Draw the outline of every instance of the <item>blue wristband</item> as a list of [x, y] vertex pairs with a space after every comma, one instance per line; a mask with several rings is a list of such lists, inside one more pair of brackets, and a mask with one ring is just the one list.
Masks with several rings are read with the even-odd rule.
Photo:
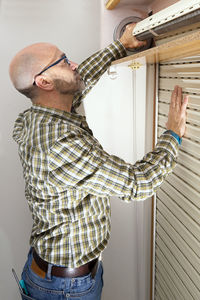
[[179, 144], [180, 146], [182, 142], [182, 138], [179, 137], [176, 133], [171, 130], [167, 130], [166, 132], [165, 130], [165, 133], [169, 133], [173, 136], [175, 137]]

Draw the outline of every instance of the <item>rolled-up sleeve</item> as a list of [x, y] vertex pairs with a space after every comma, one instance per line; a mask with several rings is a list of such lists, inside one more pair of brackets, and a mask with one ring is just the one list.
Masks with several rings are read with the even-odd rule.
[[104, 151], [98, 142], [94, 142], [93, 138], [85, 137], [80, 134], [71, 132], [57, 142], [51, 150], [49, 168], [49, 176], [51, 184], [68, 188], [73, 188], [88, 194], [93, 194], [99, 196], [118, 196], [123, 200], [128, 202], [134, 200], [143, 200], [151, 196], [162, 183], [164, 178], [175, 168], [178, 149], [178, 144], [175, 138], [171, 135], [166, 133], [162, 135], [154, 150], [146, 155], [143, 159], [137, 162], [133, 165], [128, 163], [116, 156], [110, 155]]

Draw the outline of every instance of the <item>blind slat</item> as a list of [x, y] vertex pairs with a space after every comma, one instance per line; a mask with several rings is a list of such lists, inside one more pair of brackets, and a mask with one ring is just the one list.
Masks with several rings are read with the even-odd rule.
[[[187, 116], [186, 118], [187, 122], [191, 123], [195, 125], [200, 126], [200, 111], [197, 111], [189, 109], [187, 111]], [[159, 112], [163, 112], [161, 113], [163, 114], [167, 117], [168, 116], [169, 108], [169, 104], [164, 103], [160, 102], [159, 105]]]
[[185, 78], [187, 79], [177, 78], [160, 78], [159, 83], [159, 89], [168, 90], [172, 91], [173, 90], [175, 85], [177, 85], [181, 86], [184, 93], [193, 94], [200, 94], [200, 90], [199, 79], [191, 79]]
[[195, 56], [190, 56], [178, 59], [179, 60], [175, 59], [170, 61], [160, 63], [160, 66], [164, 65], [175, 64], [189, 63], [194, 62], [200, 62], [200, 55], [193, 55]]
[[[200, 95], [197, 95], [189, 94], [189, 97], [188, 108], [199, 110], [200, 110]], [[159, 103], [162, 102], [168, 103], [169, 104], [171, 100], [171, 91], [161, 90], [159, 92]], [[183, 93], [183, 97], [187, 94]]]
[[173, 64], [160, 66], [160, 77], [179, 77], [184, 78], [182, 77], [191, 78], [195, 78], [200, 77], [200, 63], [194, 63], [192, 64]]

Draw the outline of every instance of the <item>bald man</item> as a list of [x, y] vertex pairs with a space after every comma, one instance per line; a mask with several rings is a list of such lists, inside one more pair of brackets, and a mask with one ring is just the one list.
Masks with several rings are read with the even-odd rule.
[[135, 200], [144, 200], [152, 195], [175, 166], [180, 142], [185, 130], [185, 118], [187, 99], [182, 100], [182, 92], [180, 87], [176, 86], [172, 94], [168, 120], [167, 129], [161, 137], [153, 152], [149, 153], [140, 161], [133, 165], [128, 164], [118, 157], [108, 154], [94, 137], [84, 117], [75, 112], [81, 101], [108, 68], [113, 60], [118, 59], [126, 55], [125, 49], [142, 46], [144, 42], [137, 41], [132, 35], [134, 24], [130, 24], [126, 29], [120, 40], [113, 43], [103, 50], [96, 53], [78, 66], [67, 58], [65, 54], [54, 45], [46, 43], [38, 43], [27, 47], [19, 52], [12, 60], [10, 66], [10, 76], [14, 86], [20, 92], [32, 100], [32, 106], [18, 116], [14, 126], [13, 137], [19, 147], [19, 153], [22, 164], [25, 183], [25, 193], [33, 220], [33, 225], [30, 240], [30, 249], [27, 261], [21, 274], [26, 287], [21, 294], [23, 299], [63, 299], [100, 300], [103, 283], [103, 269], [100, 257], [108, 242], [110, 235], [110, 196], [117, 196], [128, 202]]

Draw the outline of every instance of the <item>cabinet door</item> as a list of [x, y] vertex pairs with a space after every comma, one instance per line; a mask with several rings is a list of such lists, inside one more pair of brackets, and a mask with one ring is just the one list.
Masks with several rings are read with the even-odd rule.
[[[107, 72], [103, 76], [84, 101], [84, 108], [87, 119], [95, 137], [99, 140], [105, 150], [124, 159], [127, 163], [134, 163], [137, 159], [141, 159], [145, 153], [146, 115], [146, 64], [141, 62], [141, 66], [138, 70], [133, 70], [127, 66], [114, 66]], [[116, 198], [111, 198], [111, 205], [112, 210], [111, 221], [112, 225], [111, 238], [108, 247], [103, 254], [103, 259], [105, 271], [105, 286], [103, 292], [103, 299], [127, 300], [140, 299], [149, 299], [150, 291], [150, 251], [151, 229], [151, 201], [141, 202], [134, 202], [127, 204]], [[151, 83], [149, 90], [154, 91], [152, 87], [153, 78], [149, 76]]]
[[84, 102], [84, 108], [88, 123], [93, 131], [94, 135], [100, 142], [106, 151], [110, 153], [118, 156], [130, 163], [134, 163], [138, 159], [142, 158], [145, 152], [145, 140], [146, 118], [146, 64], [142, 64], [140, 70], [134, 71], [127, 66], [112, 66], [102, 77], [97, 84], [87, 96]]

